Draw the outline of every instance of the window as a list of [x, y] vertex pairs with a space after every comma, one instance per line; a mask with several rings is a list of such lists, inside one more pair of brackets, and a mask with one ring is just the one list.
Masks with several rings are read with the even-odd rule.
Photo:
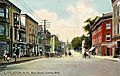
[[14, 14], [14, 26], [20, 25], [19, 24], [19, 15], [18, 14]]
[[0, 7], [0, 16], [3, 17], [4, 17], [4, 12], [5, 14], [4, 10], [5, 9]]
[[9, 18], [9, 12], [7, 7], [6, 10], [6, 18]]
[[10, 37], [9, 36], [9, 33], [10, 29], [8, 24], [6, 27], [6, 36]]
[[106, 41], [110, 41], [110, 34], [106, 34]]
[[118, 16], [120, 16], [120, 5], [118, 5]]
[[19, 31], [17, 31], [17, 40], [19, 40]]
[[111, 27], [111, 26], [110, 22], [107, 22], [106, 25], [106, 29], [110, 29]]
[[0, 35], [4, 35], [4, 26], [2, 25], [0, 25]]

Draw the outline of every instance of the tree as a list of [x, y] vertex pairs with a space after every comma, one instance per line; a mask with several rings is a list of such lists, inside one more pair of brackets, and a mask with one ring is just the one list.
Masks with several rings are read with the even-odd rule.
[[85, 40], [86, 36], [84, 34], [80, 37], [82, 41]]
[[55, 37], [55, 51], [58, 51], [59, 43], [58, 37], [56, 35]]
[[89, 49], [92, 45], [92, 34], [91, 27], [95, 22], [98, 18], [98, 17], [97, 15], [94, 19], [90, 18], [89, 18], [83, 23], [87, 23], [86, 24], [83, 28], [86, 33], [87, 31], [87, 33], [89, 36], [88, 40], [89, 39], [90, 39], [88, 43], [89, 47]]
[[82, 41], [80, 37], [75, 37], [75, 39], [74, 37], [72, 41], [71, 41], [73, 49], [75, 50], [79, 50], [82, 44]]

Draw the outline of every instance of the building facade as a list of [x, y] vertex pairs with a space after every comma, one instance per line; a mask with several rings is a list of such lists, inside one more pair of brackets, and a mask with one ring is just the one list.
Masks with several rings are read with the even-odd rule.
[[56, 50], [58, 47], [58, 37], [56, 35], [52, 35], [51, 38], [50, 42], [51, 46], [50, 51], [52, 53], [56, 53], [54, 52], [58, 50]]
[[16, 54], [20, 57], [21, 50], [20, 52], [20, 50], [21, 48], [19, 44], [20, 42], [19, 34], [20, 36], [20, 30], [19, 32], [21, 21], [21, 9], [20, 9], [12, 3], [9, 1], [8, 2], [10, 6], [9, 10], [10, 12], [9, 11], [10, 23], [10, 31], [11, 45], [11, 55], [13, 55], [13, 53], [18, 53]]
[[44, 40], [45, 52], [50, 52], [51, 44], [50, 46], [51, 34], [48, 30], [43, 30], [45, 31], [44, 34]]
[[96, 48], [96, 53], [97, 55], [106, 56], [112, 56], [112, 13], [105, 13], [107, 14], [103, 14], [103, 16], [98, 18], [92, 26], [91, 28], [92, 32], [92, 46], [95, 46]]
[[27, 46], [26, 50], [28, 51], [26, 51], [27, 55], [31, 56], [32, 55], [37, 55], [38, 49], [38, 22], [37, 22], [29, 16], [26, 14], [22, 14], [21, 17], [22, 15], [23, 24], [25, 25], [26, 35], [26, 39], [25, 37]]
[[65, 42], [60, 41], [58, 37], [58, 35], [51, 35], [50, 46], [51, 44], [50, 53], [53, 54], [55, 56], [57, 55], [55, 54], [60, 54], [60, 55], [64, 54], [66, 49], [65, 48]]
[[38, 53], [39, 51], [40, 55], [43, 55], [44, 45], [43, 43], [44, 39], [44, 31], [42, 25], [38, 25]]
[[113, 17], [113, 43], [114, 49], [113, 47], [114, 55], [115, 56], [116, 56], [120, 55], [120, 1], [118, 0], [111, 0], [113, 9], [113, 15], [112, 13]]
[[9, 10], [10, 6], [8, 2], [6, 1], [8, 0], [0, 0], [0, 57], [4, 56], [3, 55], [4, 50], [8, 50], [6, 51], [10, 52], [10, 41], [11, 43], [10, 34], [10, 20], [9, 13], [10, 11]]

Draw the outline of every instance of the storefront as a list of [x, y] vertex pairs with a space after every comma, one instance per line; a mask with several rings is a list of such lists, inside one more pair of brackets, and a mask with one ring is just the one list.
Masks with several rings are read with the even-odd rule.
[[0, 56], [2, 57], [5, 49], [6, 51], [8, 49], [7, 46], [7, 42], [4, 42], [0, 41]]
[[0, 3], [0, 57], [4, 55], [3, 54], [4, 50], [7, 50], [7, 52], [10, 52], [10, 28], [9, 15], [9, 5], [7, 4], [8, 3], [3, 0], [1, 0]]

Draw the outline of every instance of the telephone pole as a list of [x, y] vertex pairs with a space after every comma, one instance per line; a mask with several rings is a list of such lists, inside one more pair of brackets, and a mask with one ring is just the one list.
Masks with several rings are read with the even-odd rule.
[[46, 27], [48, 23], [51, 23], [47, 21], [49, 20], [44, 20], [46, 19], [42, 20], [43, 22], [42, 21], [43, 25], [43, 38], [42, 42], [43, 46], [43, 56], [45, 56], [46, 48], [45, 50], [45, 45], [46, 33]]

